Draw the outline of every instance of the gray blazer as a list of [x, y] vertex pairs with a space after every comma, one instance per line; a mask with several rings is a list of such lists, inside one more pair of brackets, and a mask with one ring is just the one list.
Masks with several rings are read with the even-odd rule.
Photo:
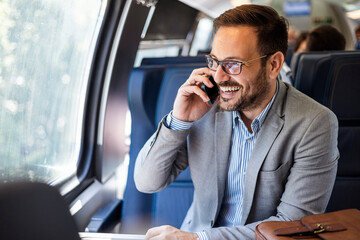
[[279, 221], [297, 220], [306, 215], [324, 212], [331, 194], [336, 174], [339, 153], [337, 147], [338, 124], [336, 116], [328, 109], [301, 93], [291, 86], [280, 81], [278, 94], [261, 128], [247, 167], [243, 203], [243, 214], [240, 226], [212, 228], [218, 215], [223, 199], [227, 176], [232, 134], [232, 112], [223, 111], [216, 105], [201, 119], [193, 124], [189, 130], [183, 131], [177, 131], [169, 129], [160, 123], [157, 131], [147, 142], [139, 154], [135, 167], [134, 177], [137, 188], [142, 192], [151, 193], [158, 191], [164, 188], [174, 180], [182, 170], [189, 166], [195, 190], [193, 202], [180, 229], [191, 232], [205, 231], [210, 239], [255, 239], [254, 228], [259, 222], [272, 220]]

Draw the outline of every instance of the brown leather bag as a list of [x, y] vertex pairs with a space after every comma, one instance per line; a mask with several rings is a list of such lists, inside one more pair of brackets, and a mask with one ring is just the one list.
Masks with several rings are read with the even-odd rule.
[[301, 239], [316, 240], [314, 239], [333, 240], [360, 240], [360, 211], [357, 209], [347, 209], [328, 213], [305, 216], [300, 221], [273, 221], [263, 222], [257, 225], [255, 231], [255, 240], [278, 240]]

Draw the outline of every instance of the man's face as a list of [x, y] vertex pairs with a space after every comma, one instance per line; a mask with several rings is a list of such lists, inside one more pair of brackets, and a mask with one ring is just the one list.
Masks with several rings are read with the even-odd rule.
[[[226, 74], [220, 66], [219, 66], [214, 74], [214, 78], [220, 89], [220, 107], [225, 110], [230, 111], [246, 111], [251, 110], [258, 106], [270, 96], [271, 86], [270, 80], [267, 79], [266, 67], [261, 65], [261, 59], [259, 59], [242, 65], [242, 72], [238, 75], [232, 75]], [[261, 57], [257, 49], [257, 36], [255, 30], [255, 28], [246, 26], [237, 26], [235, 27], [221, 27], [216, 34], [214, 39], [212, 51], [211, 53], [212, 57], [220, 61], [227, 60], [247, 61], [256, 58]]]

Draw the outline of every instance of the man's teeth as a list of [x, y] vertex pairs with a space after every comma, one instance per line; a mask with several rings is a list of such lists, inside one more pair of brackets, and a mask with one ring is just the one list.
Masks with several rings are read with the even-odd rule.
[[239, 87], [220, 87], [221, 91], [224, 92], [232, 92], [237, 91], [241, 88]]

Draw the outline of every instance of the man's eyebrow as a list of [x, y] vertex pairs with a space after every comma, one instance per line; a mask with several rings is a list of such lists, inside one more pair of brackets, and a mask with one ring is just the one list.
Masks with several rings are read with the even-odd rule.
[[219, 61], [228, 61], [232, 60], [242, 62], [245, 60], [242, 60], [238, 57], [233, 56], [227, 57], [221, 60], [218, 59], [214, 54], [210, 53], [209, 55], [215, 59]]

